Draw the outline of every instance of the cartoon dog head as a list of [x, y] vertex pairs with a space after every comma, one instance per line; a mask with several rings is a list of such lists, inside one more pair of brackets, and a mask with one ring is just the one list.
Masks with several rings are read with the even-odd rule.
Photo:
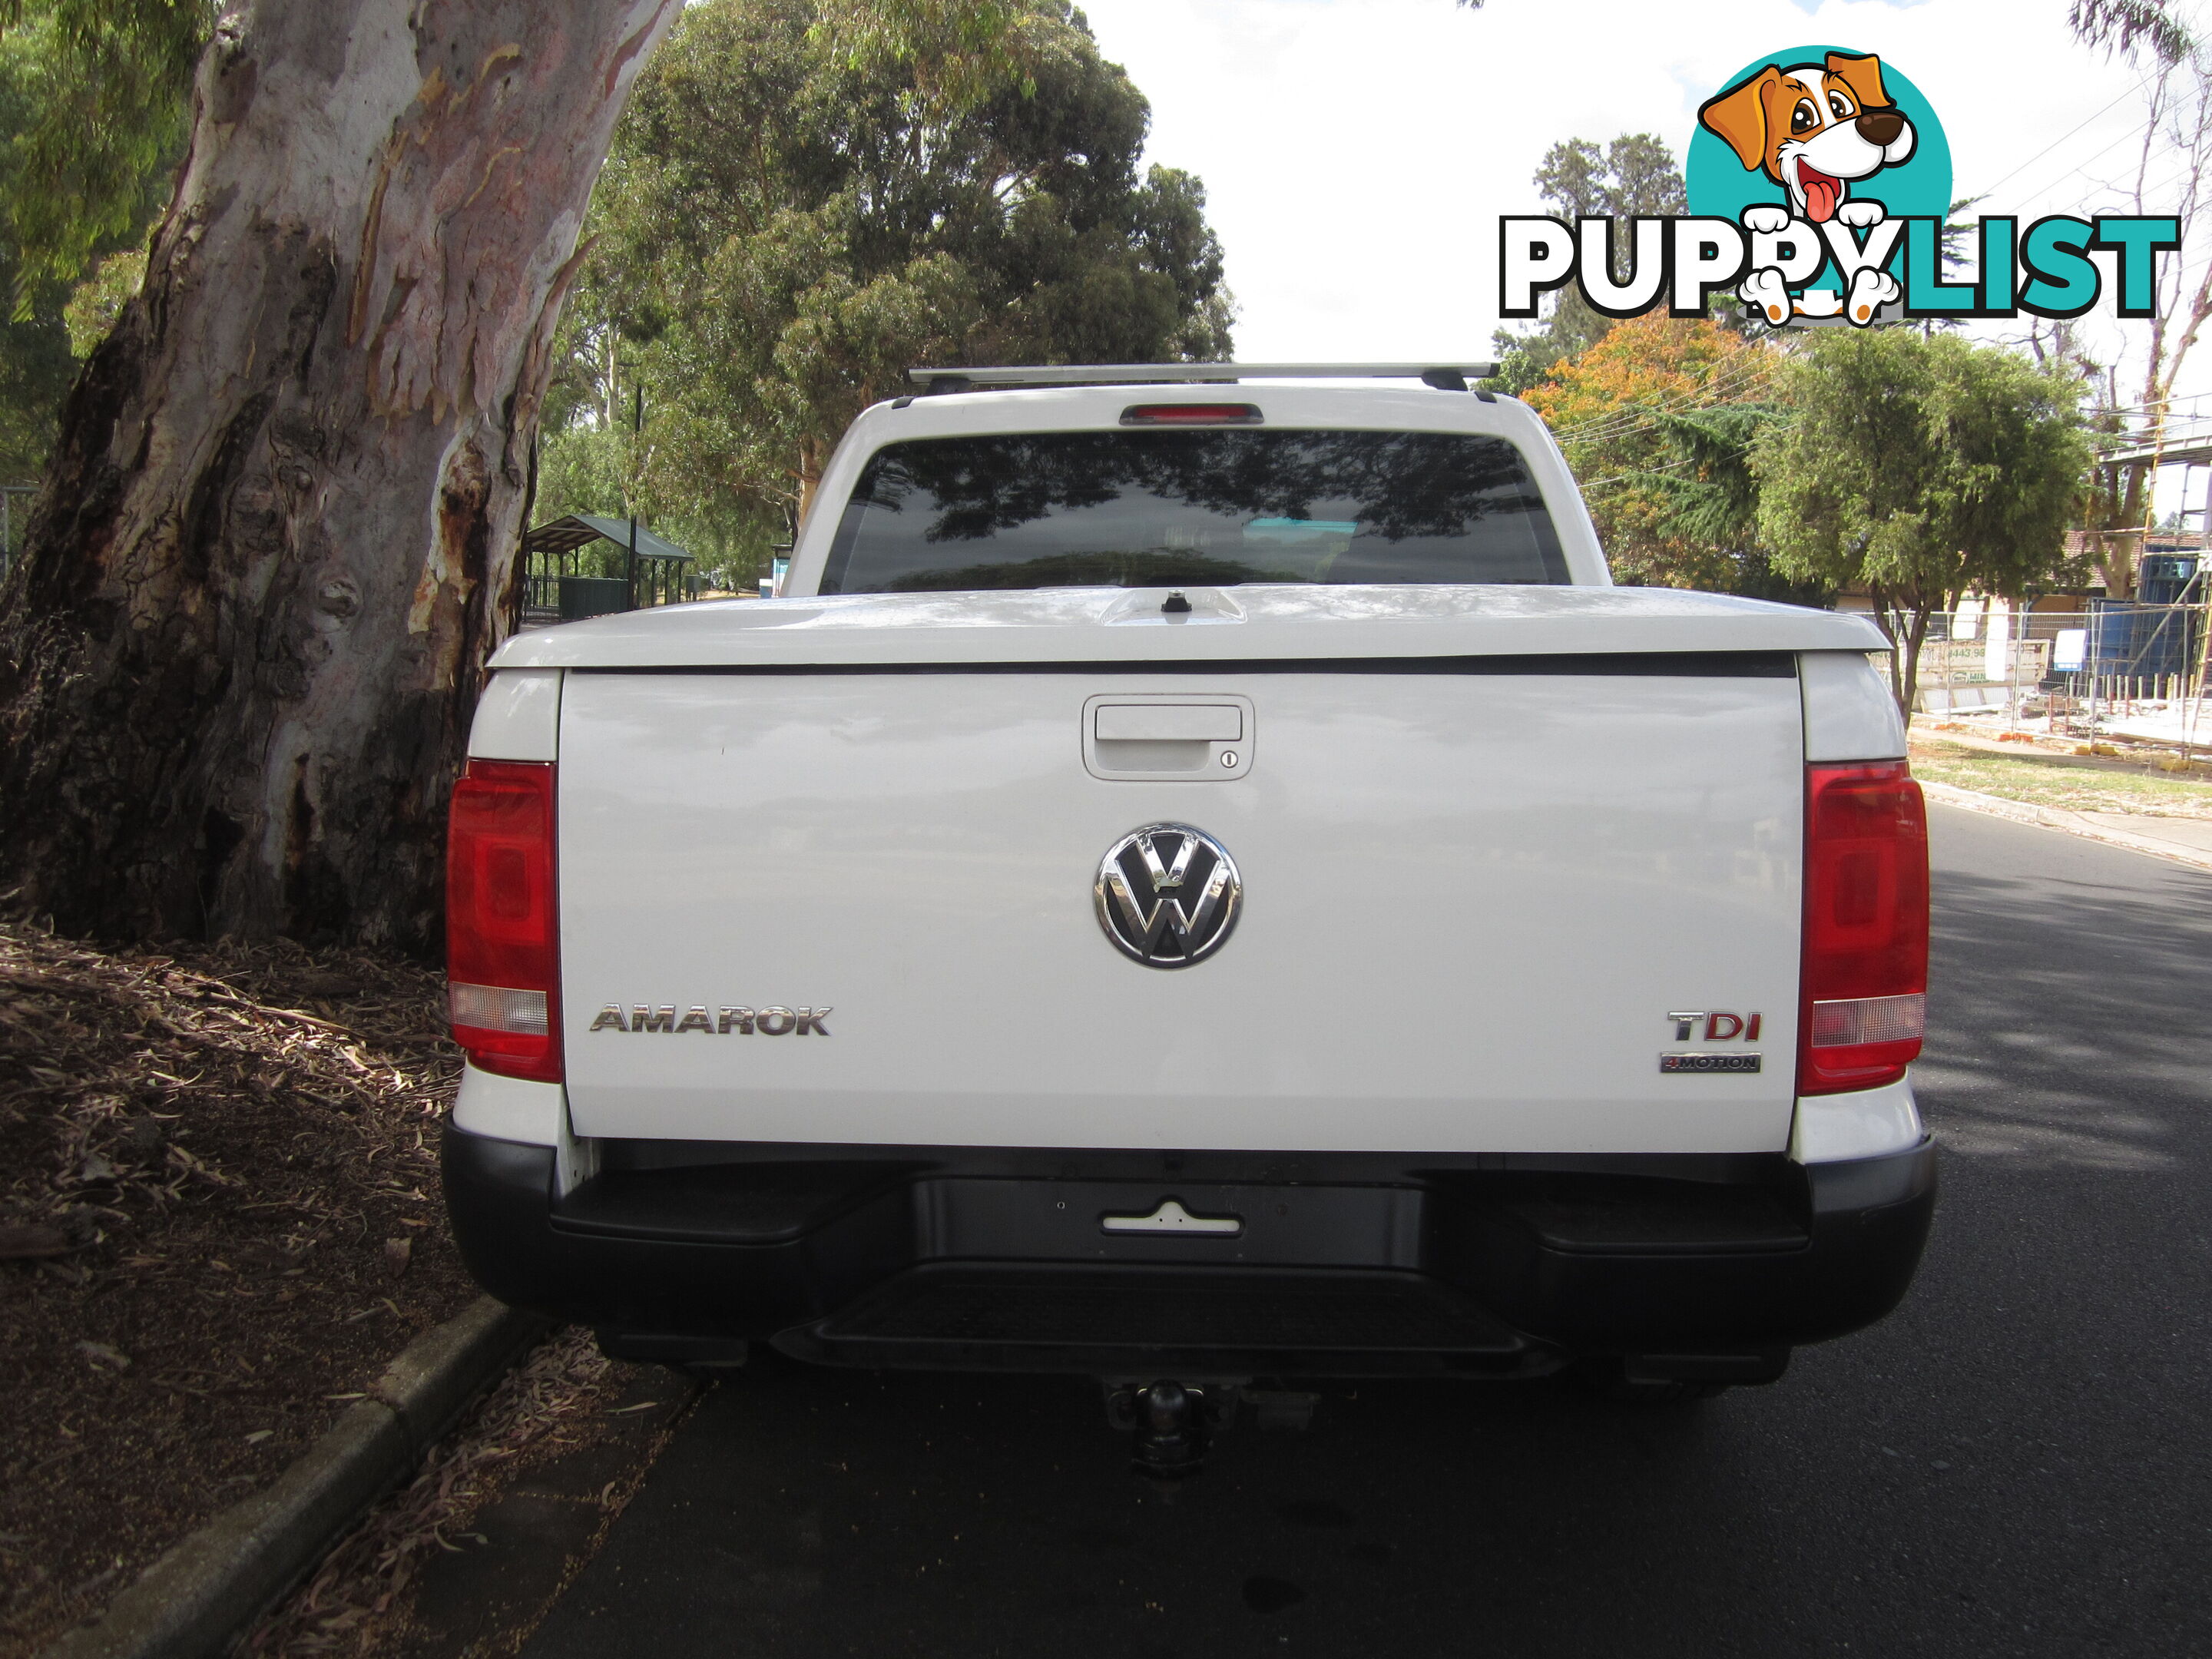
[[1823, 65], [1766, 66], [1700, 107], [1699, 122], [1729, 144], [1747, 170], [1763, 170], [1784, 188], [1793, 214], [1820, 224], [1830, 219], [1854, 181], [1908, 160], [1916, 146], [1913, 129], [1884, 92], [1879, 58], [1829, 52]]

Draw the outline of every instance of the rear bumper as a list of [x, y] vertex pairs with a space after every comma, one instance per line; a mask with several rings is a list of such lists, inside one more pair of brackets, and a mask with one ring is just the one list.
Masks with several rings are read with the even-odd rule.
[[[680, 1358], [735, 1340], [764, 1340], [815, 1361], [885, 1366], [1267, 1375], [1531, 1374], [1599, 1355], [1750, 1375], [1799, 1345], [1839, 1335], [1881, 1318], [1901, 1299], [1916, 1270], [1933, 1212], [1936, 1168], [1930, 1142], [1885, 1156], [1807, 1166], [1777, 1158], [1275, 1158], [604, 1143], [604, 1172], [556, 1197], [554, 1151], [448, 1128], [443, 1150], [446, 1193], [464, 1259], [485, 1287], [507, 1303], [598, 1328], [634, 1352]], [[1101, 1217], [1151, 1214], [1170, 1195], [1194, 1216], [1237, 1218], [1236, 1235], [1107, 1232]]]

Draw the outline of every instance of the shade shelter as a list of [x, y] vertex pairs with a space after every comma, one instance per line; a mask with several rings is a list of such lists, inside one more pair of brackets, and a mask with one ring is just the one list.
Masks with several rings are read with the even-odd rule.
[[[596, 515], [572, 514], [529, 530], [521, 542], [526, 569], [525, 622], [571, 621], [592, 616], [679, 602], [686, 597], [686, 568], [694, 556], [640, 524]], [[599, 543], [610, 544], [621, 553], [617, 566], [626, 574], [614, 576], [587, 574], [580, 569], [585, 554]]]

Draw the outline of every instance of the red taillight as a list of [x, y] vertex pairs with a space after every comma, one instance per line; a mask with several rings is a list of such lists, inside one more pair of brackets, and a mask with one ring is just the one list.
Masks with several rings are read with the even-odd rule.
[[519, 1078], [559, 1083], [564, 1078], [559, 1028], [557, 922], [555, 882], [555, 769], [552, 764], [474, 760], [454, 787], [450, 814], [447, 884], [449, 1012], [454, 1038], [478, 1068]]
[[1923, 795], [1904, 762], [1808, 768], [1798, 1093], [1814, 1095], [1869, 1089], [1895, 1082], [1920, 1052], [1923, 1036], [1929, 906], [1928, 848]]
[[1249, 404], [1203, 404], [1188, 403], [1127, 406], [1122, 412], [1120, 423], [1127, 426], [1188, 425], [1255, 425], [1264, 423], [1261, 410]]

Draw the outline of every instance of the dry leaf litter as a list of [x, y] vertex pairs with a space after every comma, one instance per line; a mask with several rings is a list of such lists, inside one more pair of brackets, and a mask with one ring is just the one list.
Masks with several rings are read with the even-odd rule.
[[447, 1237], [437, 1188], [436, 1137], [459, 1069], [442, 1028], [436, 970], [371, 951], [231, 944], [110, 951], [0, 922], [0, 1285], [8, 1340], [0, 1349], [0, 1659], [21, 1659], [102, 1603], [185, 1532], [282, 1472], [412, 1338], [458, 1311], [474, 1294]]
[[[365, 1656], [395, 1651], [410, 1629], [411, 1593], [419, 1570], [441, 1552], [456, 1552], [480, 1540], [466, 1531], [474, 1517], [528, 1468], [595, 1443], [607, 1432], [607, 1410], [638, 1368], [607, 1361], [586, 1331], [559, 1331], [489, 1395], [464, 1425], [434, 1450], [412, 1483], [383, 1504], [332, 1552], [309, 1581], [269, 1615], [240, 1647], [252, 1659], [308, 1659], [308, 1656]], [[644, 1456], [598, 1496], [601, 1534], [628, 1504], [652, 1460]], [[511, 1653], [528, 1636], [534, 1618], [507, 1632], [495, 1650]]]

